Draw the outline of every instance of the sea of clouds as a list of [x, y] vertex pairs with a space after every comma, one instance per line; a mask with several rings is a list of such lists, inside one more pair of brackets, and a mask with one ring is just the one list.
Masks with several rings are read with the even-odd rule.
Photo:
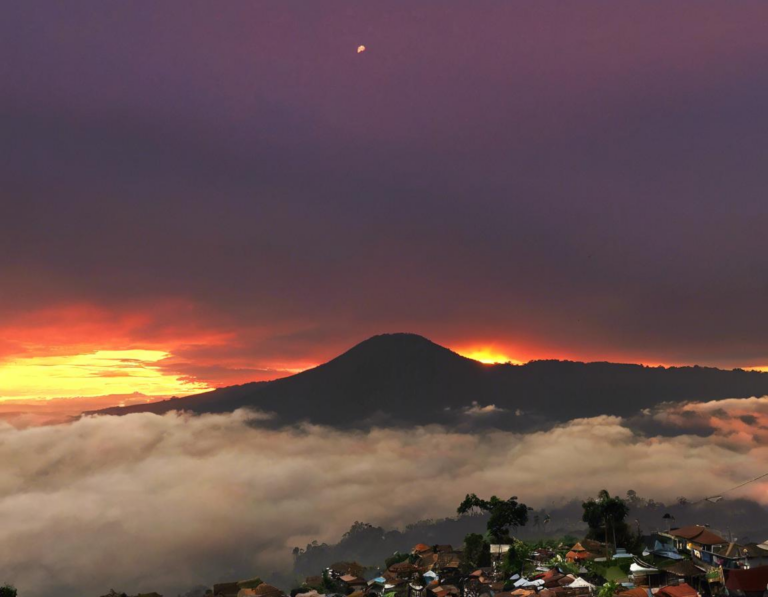
[[[608, 416], [577, 420], [532, 434], [495, 431], [459, 433], [437, 427], [343, 431], [311, 425], [276, 430], [259, 425], [267, 415], [245, 411], [222, 415], [136, 414], [123, 417], [86, 417], [72, 423], [18, 428], [0, 420], [0, 583], [11, 582], [19, 588], [21, 597], [37, 597], [54, 592], [61, 596], [98, 597], [112, 588], [131, 593], [156, 590], [169, 597], [192, 587], [291, 569], [291, 549], [314, 540], [335, 541], [356, 519], [394, 528], [421, 519], [452, 515], [465, 493], [515, 495], [530, 505], [541, 506], [593, 495], [603, 487], [620, 494], [633, 487], [659, 500], [712, 495], [768, 470], [768, 397], [662, 407], [630, 421]], [[740, 496], [768, 503], [764, 486], [757, 483], [738, 491]]]

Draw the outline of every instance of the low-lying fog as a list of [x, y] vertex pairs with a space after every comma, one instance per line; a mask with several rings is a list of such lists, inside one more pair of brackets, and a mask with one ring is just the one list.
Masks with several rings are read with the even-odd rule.
[[[645, 497], [673, 501], [682, 494], [691, 500], [718, 493], [768, 470], [768, 398], [679, 405], [644, 413], [631, 421], [608, 416], [575, 420], [551, 429], [526, 434], [503, 432], [456, 433], [437, 427], [346, 432], [311, 425], [278, 430], [259, 427], [265, 415], [239, 411], [232, 414], [199, 416], [138, 414], [122, 417], [89, 417], [67, 424], [18, 428], [0, 420], [0, 582], [14, 583], [24, 597], [38, 597], [53, 591], [63, 596], [98, 597], [112, 588], [131, 593], [153, 590], [173, 596], [193, 586], [291, 570], [291, 549], [314, 540], [333, 542], [357, 520], [393, 528], [422, 519], [452, 516], [465, 493], [515, 495], [531, 506], [546, 507], [588, 497], [603, 488], [623, 495], [630, 487]], [[765, 487], [755, 483], [725, 496], [746, 497], [768, 505]]]

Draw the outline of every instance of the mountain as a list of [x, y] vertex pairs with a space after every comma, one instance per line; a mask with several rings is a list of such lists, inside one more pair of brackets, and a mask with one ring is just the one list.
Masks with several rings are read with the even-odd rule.
[[372, 425], [407, 425], [437, 423], [459, 426], [483, 424], [508, 429], [603, 414], [629, 416], [664, 402], [696, 401], [768, 395], [768, 374], [738, 370], [729, 371], [702, 367], [646, 367], [641, 365], [560, 361], [534, 361], [524, 365], [499, 364], [487, 365], [461, 356], [418, 335], [400, 333], [374, 336], [327, 363], [287, 378], [224, 388], [192, 396], [145, 404], [104, 409], [96, 413], [119, 415], [137, 412], [164, 413], [175, 409], [201, 413], [220, 413], [248, 407], [274, 413], [276, 425], [305, 421], [342, 427], [358, 427]]

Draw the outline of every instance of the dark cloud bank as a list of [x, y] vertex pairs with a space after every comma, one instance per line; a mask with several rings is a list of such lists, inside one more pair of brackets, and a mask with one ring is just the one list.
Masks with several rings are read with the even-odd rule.
[[[461, 434], [438, 426], [362, 431], [342, 431], [310, 425], [277, 429], [262, 425], [266, 416], [243, 410], [228, 414], [191, 416], [178, 414], [87, 417], [73, 423], [21, 429], [0, 422], [0, 461], [14, 464], [0, 470], [0, 557], [3, 579], [16, 583], [28, 597], [37, 597], [51, 591], [67, 596], [100, 595], [112, 587], [130, 591], [155, 590], [171, 594], [220, 580], [278, 573], [290, 578], [292, 548], [313, 541], [336, 542], [355, 520], [395, 528], [420, 520], [452, 516], [464, 493], [517, 495], [528, 504], [555, 512], [553, 528], [564, 532], [578, 529], [578, 510], [572, 502], [606, 488], [621, 495], [630, 488], [645, 496], [672, 504], [681, 495], [691, 500], [720, 492], [768, 469], [768, 448], [763, 440], [768, 398], [676, 405], [649, 411], [631, 420], [605, 416], [574, 420], [547, 430], [525, 433], [488, 430]], [[750, 540], [764, 541], [766, 492], [757, 484], [725, 496], [747, 500], [730, 503], [730, 519], [717, 507], [677, 509], [677, 520], [708, 522], [740, 535], [750, 528]], [[640, 513], [646, 530], [662, 525], [662, 511]], [[642, 420], [667, 431], [664, 435], [639, 432]], [[461, 535], [450, 525], [434, 532]]]

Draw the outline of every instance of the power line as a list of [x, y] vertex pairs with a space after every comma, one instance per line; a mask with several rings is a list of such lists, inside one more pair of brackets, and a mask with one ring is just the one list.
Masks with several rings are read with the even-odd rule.
[[717, 494], [710, 496], [704, 498], [692, 503], [697, 504], [706, 501], [710, 501], [714, 503], [722, 499], [723, 494], [730, 492], [745, 486], [768, 476], [768, 472], [748, 480]]

